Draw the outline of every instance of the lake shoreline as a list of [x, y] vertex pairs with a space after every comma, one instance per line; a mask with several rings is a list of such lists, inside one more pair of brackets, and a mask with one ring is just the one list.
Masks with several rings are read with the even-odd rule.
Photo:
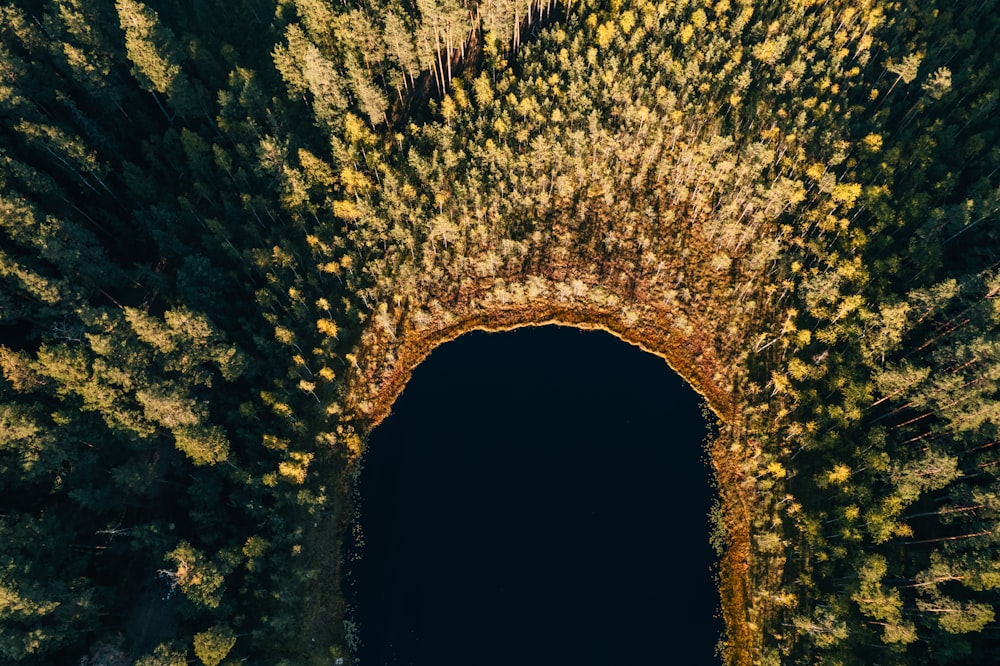
[[[602, 330], [631, 345], [660, 357], [700, 395], [718, 419], [718, 436], [708, 450], [720, 492], [721, 516], [727, 542], [720, 561], [719, 587], [726, 630], [725, 663], [742, 666], [753, 662], [753, 654], [760, 654], [763, 640], [760, 631], [771, 608], [754, 601], [748, 591], [755, 588], [753, 577], [762, 567], [753, 563], [750, 536], [753, 507], [753, 483], [746, 480], [746, 458], [753, 456], [754, 447], [743, 432], [737, 379], [721, 386], [722, 370], [734, 364], [719, 360], [716, 352], [705, 341], [668, 324], [679, 315], [664, 308], [635, 305], [628, 311], [578, 302], [565, 303], [542, 299], [525, 305], [467, 309], [467, 315], [436, 316], [434, 325], [421, 329], [405, 326], [393, 336], [383, 328], [369, 327], [349, 386], [369, 389], [366, 394], [349, 396], [348, 402], [361, 425], [360, 430], [366, 434], [385, 419], [415, 369], [437, 347], [472, 331], [501, 332], [527, 327], [558, 325], [588, 330]], [[770, 577], [780, 578], [780, 571], [770, 571]]]

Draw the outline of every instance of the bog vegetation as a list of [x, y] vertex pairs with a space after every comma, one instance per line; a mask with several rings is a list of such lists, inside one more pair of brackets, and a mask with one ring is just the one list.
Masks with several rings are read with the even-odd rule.
[[432, 346], [471, 328], [501, 328], [552, 320], [605, 328], [666, 356], [707, 397], [723, 424], [712, 454], [722, 493], [717, 519], [727, 663], [990, 664], [1000, 662], [1000, 484], [1000, 187], [998, 2], [567, 0], [561, 2], [344, 0], [12, 0], [0, 9], [0, 662], [15, 664], [80, 663], [349, 663], [354, 630], [344, 622], [339, 553], [350, 516], [348, 478], [368, 430], [383, 417], [412, 367]]

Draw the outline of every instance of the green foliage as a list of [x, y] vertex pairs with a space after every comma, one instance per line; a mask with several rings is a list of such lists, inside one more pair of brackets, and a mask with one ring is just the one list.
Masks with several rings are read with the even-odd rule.
[[194, 651], [197, 658], [206, 666], [216, 666], [226, 658], [236, 643], [236, 637], [228, 627], [222, 626], [215, 626], [208, 630], [194, 635]]
[[[0, 8], [0, 548], [0, 652], [5, 663], [75, 663], [116, 634], [140, 664], [166, 664], [233, 659], [322, 663], [345, 643], [342, 598], [315, 589], [318, 572], [336, 570], [336, 531], [349, 513], [346, 474], [406, 341], [498, 313], [573, 311], [629, 330], [658, 325], [713, 352], [693, 360], [733, 403], [734, 465], [750, 528], [747, 623], [755, 627], [754, 659], [797, 663], [994, 663], [997, 657], [1000, 382], [998, 72], [996, 3], [749, 2], [464, 3], [443, 0], [367, 5], [316, 0], [165, 2], [14, 1]], [[732, 542], [721, 509], [713, 514], [715, 547]], [[125, 621], [161, 604], [156, 629]]]
[[137, 666], [185, 666], [188, 662], [188, 654], [186, 650], [179, 650], [169, 644], [159, 644], [151, 654], [143, 657], [136, 662]]

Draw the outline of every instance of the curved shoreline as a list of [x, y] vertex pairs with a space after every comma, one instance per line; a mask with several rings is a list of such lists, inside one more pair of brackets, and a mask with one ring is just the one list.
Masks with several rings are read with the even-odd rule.
[[390, 415], [392, 405], [405, 388], [415, 368], [437, 347], [472, 331], [501, 332], [522, 328], [555, 325], [606, 332], [625, 342], [662, 359], [699, 394], [716, 417], [721, 431], [708, 448], [718, 486], [727, 545], [720, 559], [719, 586], [722, 614], [726, 629], [724, 658], [727, 664], [743, 666], [753, 663], [761, 648], [759, 613], [751, 598], [750, 498], [745, 496], [740, 452], [745, 447], [735, 386], [719, 386], [715, 379], [728, 364], [718, 362], [716, 350], [666, 324], [672, 313], [653, 307], [636, 304], [641, 313], [637, 320], [626, 323], [620, 309], [603, 308], [577, 302], [555, 302], [540, 299], [534, 303], [479, 309], [440, 325], [422, 328], [406, 327], [393, 338], [370, 327], [360, 348], [364, 354], [349, 385], [368, 387], [371, 393], [350, 404], [365, 435]]

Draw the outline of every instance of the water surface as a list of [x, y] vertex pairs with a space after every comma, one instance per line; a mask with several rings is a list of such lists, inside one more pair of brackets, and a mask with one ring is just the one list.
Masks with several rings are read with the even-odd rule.
[[707, 513], [713, 492], [703, 450], [705, 427], [698, 396], [662, 361], [605, 333], [547, 326], [499, 334], [473, 333], [440, 347], [416, 371], [389, 418], [372, 433], [359, 488], [365, 544], [362, 559], [350, 566], [362, 646], [358, 656], [362, 666], [400, 666], [523, 664], [718, 664], [713, 650], [723, 627], [715, 617], [719, 599], [710, 570], [716, 560], [707, 543]]

